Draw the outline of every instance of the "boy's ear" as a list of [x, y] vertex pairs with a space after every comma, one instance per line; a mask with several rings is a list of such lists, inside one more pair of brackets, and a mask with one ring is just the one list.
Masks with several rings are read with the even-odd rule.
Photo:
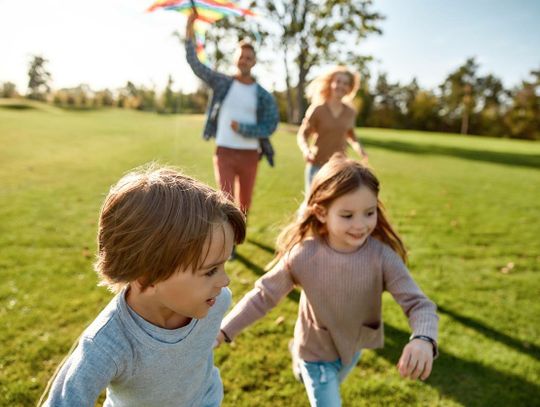
[[315, 216], [320, 222], [324, 224], [326, 221], [327, 212], [325, 207], [321, 205], [317, 204], [315, 204], [313, 208], [313, 212]]
[[130, 283], [131, 285], [136, 287], [137, 291], [141, 293], [143, 292], [150, 293], [155, 289], [155, 284], [152, 284], [148, 285], [143, 291], [144, 282], [145, 281], [141, 278], [138, 278]]

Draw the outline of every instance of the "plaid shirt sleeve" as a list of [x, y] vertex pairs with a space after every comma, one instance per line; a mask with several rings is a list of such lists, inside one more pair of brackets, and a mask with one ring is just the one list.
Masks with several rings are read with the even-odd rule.
[[279, 112], [274, 97], [269, 93], [259, 86], [257, 96], [257, 124], [251, 124], [239, 123], [238, 133], [246, 137], [253, 138], [266, 138], [270, 137], [277, 127], [279, 120]]
[[195, 46], [192, 39], [187, 39], [185, 43], [185, 49], [186, 59], [191, 68], [195, 75], [199, 78], [214, 90], [218, 87], [226, 85], [230, 80], [226, 75], [220, 73], [213, 70], [206, 65], [200, 62], [196, 54]]

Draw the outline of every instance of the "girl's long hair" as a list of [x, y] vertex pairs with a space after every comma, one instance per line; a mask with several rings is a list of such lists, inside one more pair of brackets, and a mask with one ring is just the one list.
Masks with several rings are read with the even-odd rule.
[[344, 74], [349, 78], [351, 89], [349, 93], [343, 98], [344, 102], [354, 108], [353, 104], [353, 100], [360, 86], [360, 78], [359, 74], [353, 72], [344, 66], [334, 66], [332, 69], [313, 80], [306, 88], [306, 95], [312, 105], [317, 105], [325, 103], [330, 98], [331, 90], [331, 83], [336, 74]]
[[315, 213], [317, 205], [327, 209], [335, 199], [352, 192], [361, 187], [368, 187], [377, 197], [377, 223], [371, 236], [388, 245], [406, 262], [407, 258], [407, 251], [401, 239], [389, 222], [382, 203], [379, 198], [379, 181], [370, 169], [353, 160], [345, 158], [344, 154], [336, 153], [321, 169], [314, 178], [308, 198], [306, 207], [297, 219], [283, 230], [277, 238], [277, 257], [271, 264], [275, 264], [295, 246], [310, 236], [324, 239], [327, 232], [324, 224], [320, 222]]

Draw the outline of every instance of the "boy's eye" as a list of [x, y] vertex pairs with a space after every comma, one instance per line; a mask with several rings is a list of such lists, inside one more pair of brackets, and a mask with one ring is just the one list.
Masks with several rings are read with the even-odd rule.
[[210, 277], [214, 275], [216, 272], [217, 274], [218, 268], [216, 267], [210, 270], [206, 273], [205, 274], [206, 276]]
[[342, 218], [348, 219], [352, 218], [352, 215], [350, 214], [346, 214], [348, 215], [341, 215]]

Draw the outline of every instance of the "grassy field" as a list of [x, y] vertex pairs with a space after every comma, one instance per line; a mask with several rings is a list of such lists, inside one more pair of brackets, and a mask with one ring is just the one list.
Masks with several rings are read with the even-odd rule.
[[[540, 143], [377, 129], [358, 129], [370, 156], [370, 162], [382, 182], [382, 196], [391, 218], [410, 249], [410, 269], [418, 284], [440, 306], [440, 355], [431, 377], [425, 382], [402, 381], [394, 367], [410, 332], [399, 306], [385, 293], [384, 304], [386, 348], [365, 351], [362, 360], [343, 386], [344, 406], [540, 406]], [[35, 104], [25, 109], [4, 101], [0, 107], [0, 406], [34, 406], [51, 374], [84, 327], [91, 322], [112, 295], [98, 286], [92, 266], [98, 210], [108, 189], [126, 170], [153, 160], [182, 167], [187, 173], [213, 184], [211, 160], [213, 145], [200, 140], [203, 116], [161, 116], [130, 111], [69, 112]], [[303, 388], [292, 376], [287, 348], [296, 316], [298, 295], [290, 295], [267, 317], [244, 332], [232, 346], [222, 346], [216, 353], [216, 364], [220, 367], [226, 391], [224, 406], [307, 406]], [[272, 256], [274, 238], [302, 201], [303, 165], [295, 144], [294, 129], [282, 126], [273, 138], [277, 152], [275, 169], [261, 164], [246, 243], [240, 247], [238, 260], [228, 264], [235, 302], [250, 288]]]

